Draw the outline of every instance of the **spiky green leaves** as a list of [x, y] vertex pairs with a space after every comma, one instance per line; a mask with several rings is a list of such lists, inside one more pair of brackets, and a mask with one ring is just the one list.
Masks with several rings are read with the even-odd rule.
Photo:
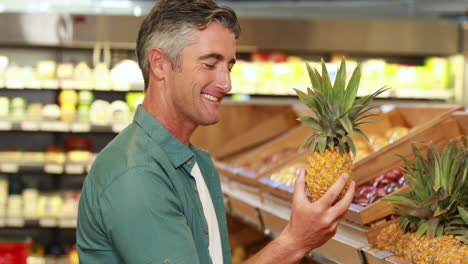
[[468, 243], [468, 148], [458, 140], [452, 140], [446, 145], [440, 154], [431, 144], [427, 144], [427, 153], [425, 158], [413, 143], [414, 162], [403, 156], [406, 166], [406, 177], [412, 190], [410, 193], [396, 193], [390, 196], [381, 199], [390, 201], [396, 210], [401, 216], [400, 225], [404, 231], [415, 231], [420, 236], [424, 234], [431, 238], [446, 234], [453, 234], [456, 238], [464, 243]]
[[346, 63], [343, 58], [337, 73], [334, 84], [331, 83], [326, 65], [322, 59], [321, 66], [321, 73], [306, 64], [306, 66], [312, 85], [312, 89], [308, 88], [307, 93], [295, 89], [299, 99], [316, 115], [313, 117], [302, 117], [298, 119], [312, 128], [311, 129], [315, 132], [305, 140], [303, 145], [309, 145], [312, 151], [318, 150], [322, 153], [328, 148], [338, 147], [341, 153], [351, 151], [355, 156], [355, 149], [354, 144], [349, 135], [356, 133], [368, 140], [360, 129], [360, 125], [371, 122], [367, 119], [374, 115], [368, 112], [374, 108], [369, 106], [373, 99], [388, 89], [384, 87], [369, 95], [356, 100], [360, 78], [360, 66], [355, 68], [348, 83], [346, 85]]

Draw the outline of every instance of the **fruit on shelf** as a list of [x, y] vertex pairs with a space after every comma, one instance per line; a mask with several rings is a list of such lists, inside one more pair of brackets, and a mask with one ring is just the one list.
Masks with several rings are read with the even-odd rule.
[[404, 175], [404, 170], [400, 168], [395, 168], [387, 171], [383, 174], [375, 178], [368, 183], [357, 187], [356, 189], [355, 196], [353, 202], [354, 203], [359, 205], [365, 207], [373, 203], [381, 198], [386, 196], [391, 193], [406, 185], [407, 181]]
[[297, 149], [290, 147], [286, 147], [279, 150], [271, 152], [263, 153], [256, 159], [248, 160], [243, 162], [238, 166], [246, 170], [257, 173], [262, 173], [271, 166], [275, 164], [279, 161], [284, 160], [288, 158], [297, 153]]
[[414, 162], [402, 157], [406, 164], [406, 178], [412, 191], [408, 193], [396, 193], [381, 199], [390, 201], [395, 209], [397, 214], [401, 215], [398, 224], [391, 225], [383, 229], [377, 237], [377, 244], [378, 248], [391, 252], [417, 264], [422, 263], [444, 264], [449, 263], [467, 263], [468, 257], [468, 169], [468, 148], [459, 140], [451, 140], [444, 148], [441, 153], [430, 144], [427, 145], [427, 153], [425, 158], [413, 144], [413, 150], [415, 157]]
[[295, 163], [295, 164], [288, 166], [286, 166], [278, 171], [272, 174], [271, 173], [270, 180], [278, 182], [284, 184], [288, 186], [293, 187], [296, 178], [297, 172], [299, 168], [303, 167], [303, 163]]
[[373, 151], [377, 151], [382, 148], [388, 145], [389, 143], [388, 139], [387, 138], [380, 135], [370, 135], [369, 138], [369, 142], [371, 147]]
[[[309, 199], [313, 201], [317, 200], [324, 194], [343, 173], [351, 174], [353, 159], [356, 154], [356, 147], [350, 136], [355, 133], [365, 138], [364, 134], [360, 129], [360, 125], [370, 122], [369, 117], [374, 115], [368, 111], [371, 109], [370, 104], [374, 98], [389, 89], [384, 87], [369, 95], [356, 99], [360, 78], [360, 66], [356, 67], [348, 83], [346, 83], [346, 64], [343, 58], [341, 64], [337, 72], [334, 84], [331, 83], [326, 64], [322, 61], [322, 74], [307, 64], [307, 68], [313, 88], [308, 88], [306, 93], [295, 89], [299, 98], [316, 116], [298, 118], [313, 129], [313, 133], [303, 142], [310, 148], [310, 154], [307, 159], [306, 170], [306, 186]], [[344, 189], [340, 196], [344, 194]]]
[[389, 143], [392, 143], [396, 141], [409, 133], [409, 129], [407, 127], [401, 126], [397, 126], [390, 128], [386, 133], [386, 138], [388, 139]]

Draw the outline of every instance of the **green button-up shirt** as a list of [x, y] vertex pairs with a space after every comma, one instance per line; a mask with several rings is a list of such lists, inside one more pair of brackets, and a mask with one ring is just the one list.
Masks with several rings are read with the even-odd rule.
[[121, 263], [142, 264], [147, 263], [176, 264], [180, 263], [201, 264], [212, 263], [208, 250], [209, 238], [206, 220], [196, 187], [196, 182], [191, 172], [195, 161], [199, 165], [213, 202], [217, 217], [222, 244], [224, 264], [231, 263], [225, 211], [218, 173], [215, 169], [209, 154], [192, 146], [187, 147], [183, 144], [144, 109], [140, 106], [135, 115], [134, 121], [113, 140], [97, 157], [84, 183], [80, 198], [77, 233], [77, 245], [81, 264], [106, 264]]

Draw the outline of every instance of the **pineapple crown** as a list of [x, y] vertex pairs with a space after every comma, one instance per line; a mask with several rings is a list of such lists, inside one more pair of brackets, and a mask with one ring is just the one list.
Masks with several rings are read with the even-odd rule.
[[382, 87], [372, 94], [360, 98], [356, 100], [360, 78], [360, 68], [358, 65], [354, 70], [348, 84], [346, 84], [346, 63], [343, 57], [332, 87], [327, 68], [323, 60], [321, 62], [322, 73], [320, 74], [316, 69], [312, 69], [309, 64], [306, 64], [307, 69], [312, 86], [312, 88], [307, 88], [307, 93], [294, 89], [302, 102], [311, 109], [315, 116], [300, 117], [298, 120], [306, 124], [314, 131], [310, 136], [306, 138], [301, 147], [308, 144], [313, 152], [319, 150], [322, 154], [327, 147], [333, 150], [336, 145], [341, 153], [350, 151], [355, 155], [355, 146], [353, 140], [348, 136], [356, 133], [368, 140], [367, 136], [360, 130], [360, 125], [373, 122], [367, 119], [375, 114], [368, 112], [375, 107], [370, 107], [371, 101], [376, 97], [387, 90], [388, 88]]
[[427, 144], [427, 153], [425, 158], [413, 143], [412, 147], [415, 158], [413, 163], [406, 157], [400, 156], [406, 163], [406, 172], [405, 176], [412, 191], [408, 193], [396, 193], [381, 199], [391, 202], [397, 213], [401, 216], [399, 223], [402, 229], [406, 232], [411, 231], [416, 232], [419, 237], [426, 234], [429, 239], [446, 234], [451, 234], [464, 243], [468, 245], [468, 147], [462, 144], [460, 139], [454, 139], [449, 142], [440, 154], [431, 144]]

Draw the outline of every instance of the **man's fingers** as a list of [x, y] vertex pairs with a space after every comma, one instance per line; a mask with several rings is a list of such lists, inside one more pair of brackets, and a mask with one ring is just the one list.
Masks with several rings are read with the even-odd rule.
[[299, 169], [296, 177], [294, 195], [293, 200], [299, 200], [297, 201], [304, 199], [305, 195], [305, 176], [306, 172], [304, 167], [303, 167]]
[[332, 210], [332, 214], [335, 214], [339, 216], [345, 214], [351, 203], [354, 197], [355, 187], [355, 183], [353, 180], [349, 185], [348, 189], [343, 198], [334, 205], [331, 210]]
[[319, 200], [319, 201], [323, 202], [328, 205], [332, 205], [335, 202], [341, 191], [344, 187], [348, 178], [349, 178], [349, 175], [344, 173], [340, 177], [332, 186]]

